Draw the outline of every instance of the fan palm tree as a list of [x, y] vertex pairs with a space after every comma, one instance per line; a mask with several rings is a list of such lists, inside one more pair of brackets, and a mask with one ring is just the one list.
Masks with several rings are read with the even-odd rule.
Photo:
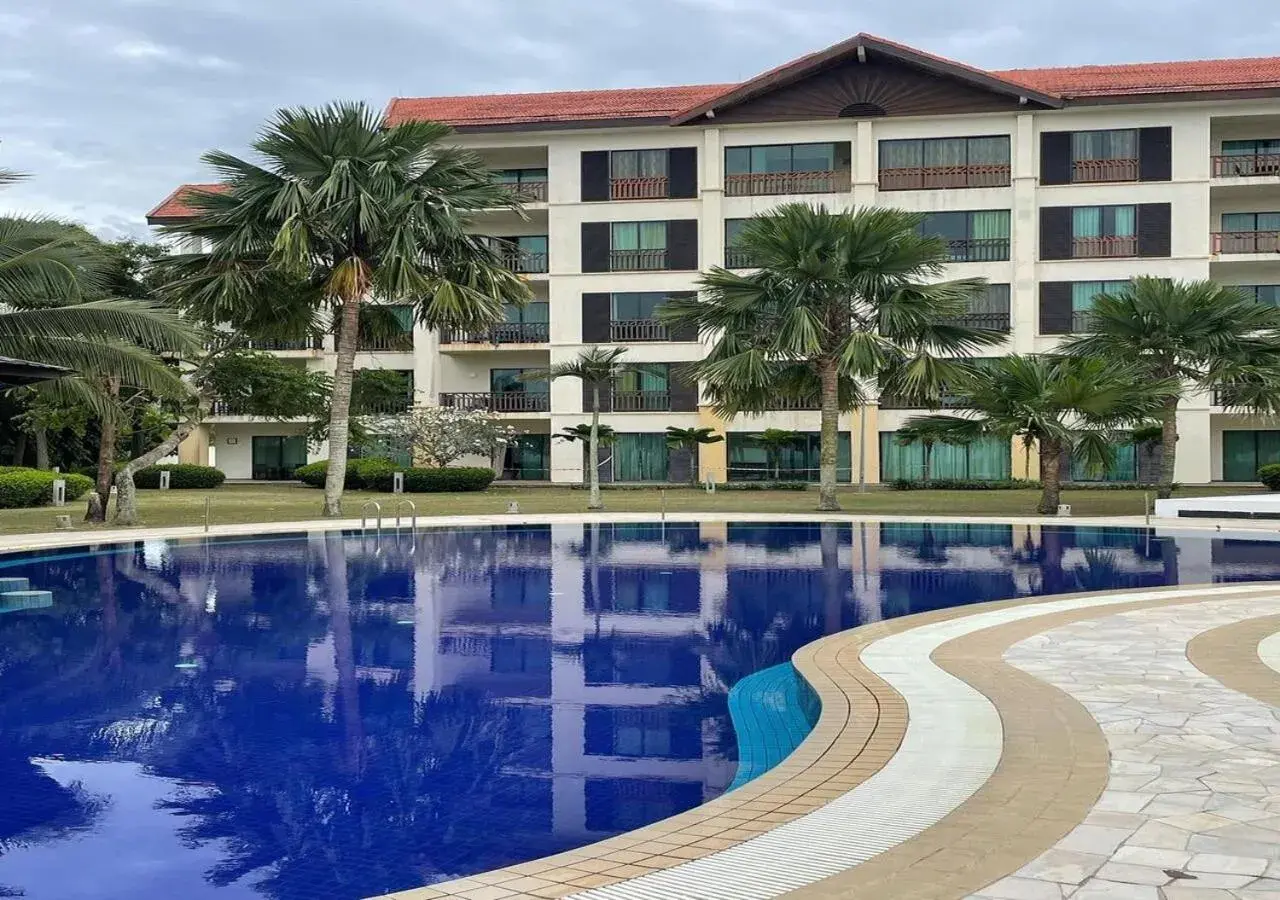
[[432, 329], [482, 330], [502, 320], [504, 303], [524, 303], [530, 295], [526, 281], [503, 265], [497, 251], [467, 230], [472, 213], [496, 207], [518, 208], [518, 203], [474, 153], [446, 145], [452, 130], [443, 124], [419, 121], [384, 127], [380, 114], [364, 104], [342, 103], [315, 109], [281, 109], [254, 143], [259, 163], [214, 150], [203, 159], [220, 175], [223, 191], [191, 194], [186, 201], [198, 212], [192, 220], [169, 228], [171, 232], [202, 240], [211, 250], [174, 260], [172, 289], [206, 320], [244, 326], [282, 321], [317, 332], [336, 326], [337, 348], [329, 429], [329, 461], [324, 500], [324, 515], [339, 516], [348, 448], [352, 379], [363, 305], [380, 302], [412, 305], [417, 322]]
[[904, 446], [919, 442], [922, 449], [922, 482], [927, 486], [932, 480], [932, 457], [935, 446], [939, 443], [947, 443], [950, 436], [949, 425], [941, 425], [935, 420], [911, 420], [898, 429], [894, 437], [898, 444]]
[[599, 483], [598, 453], [600, 445], [601, 428], [600, 421], [600, 396], [602, 385], [606, 390], [625, 368], [619, 361], [626, 353], [625, 348], [611, 348], [591, 347], [572, 359], [543, 370], [526, 373], [521, 378], [531, 381], [554, 380], [565, 377], [577, 378], [591, 387], [591, 411], [592, 417], [588, 433], [589, 498], [588, 509], [595, 510], [603, 509]]
[[1082, 458], [1087, 469], [1102, 470], [1112, 462], [1115, 446], [1123, 442], [1135, 424], [1146, 421], [1177, 388], [1176, 378], [1154, 381], [1135, 370], [1096, 358], [1040, 355], [1017, 355], [994, 359], [951, 387], [960, 405], [968, 410], [968, 416], [934, 415], [912, 417], [904, 428], [955, 444], [968, 444], [986, 435], [1038, 444], [1042, 492], [1037, 511], [1046, 515], [1056, 514], [1060, 500], [1062, 456], [1067, 452]]
[[701, 277], [697, 296], [670, 299], [658, 312], [668, 324], [718, 336], [710, 354], [693, 368], [721, 413], [765, 412], [778, 397], [821, 401], [820, 510], [839, 510], [836, 494], [838, 418], [841, 411], [863, 406], [867, 384], [878, 381], [882, 392], [936, 399], [955, 364], [948, 360], [1004, 340], [1003, 334], [962, 326], [955, 321], [986, 285], [981, 278], [928, 283], [941, 274], [950, 257], [945, 242], [918, 232], [923, 216], [894, 209], [865, 208], [843, 213], [795, 202], [747, 221], [736, 244], [761, 267], [745, 275], [718, 267]]
[[1067, 340], [1062, 352], [1130, 363], [1152, 379], [1175, 379], [1180, 386], [1156, 414], [1161, 426], [1161, 455], [1158, 497], [1170, 497], [1175, 475], [1175, 459], [1178, 436], [1177, 408], [1184, 395], [1225, 386], [1229, 404], [1266, 413], [1280, 412], [1280, 309], [1259, 303], [1232, 288], [1209, 281], [1186, 282], [1148, 276], [1134, 277], [1122, 291], [1095, 296], [1085, 333]]
[[690, 486], [696, 486], [699, 472], [697, 455], [699, 446], [723, 442], [725, 436], [715, 433], [715, 429], [708, 427], [682, 428], [667, 426], [666, 431], [666, 443], [668, 448], [678, 450], [688, 450], [692, 455], [692, 461], [690, 467]]
[[773, 473], [773, 481], [780, 481], [780, 472], [781, 458], [784, 451], [793, 447], [801, 440], [801, 435], [797, 431], [783, 429], [769, 428], [751, 438], [752, 442], [764, 449]]

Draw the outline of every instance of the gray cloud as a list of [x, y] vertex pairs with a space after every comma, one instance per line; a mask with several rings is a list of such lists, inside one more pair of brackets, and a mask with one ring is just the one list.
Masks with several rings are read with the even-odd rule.
[[1115, 0], [1083, 6], [1076, 0], [904, 0], [875, 4], [833, 0], [647, 0], [609, 4], [594, 0], [200, 0], [13, 0], [0, 15], [0, 166], [32, 173], [33, 179], [0, 195], [0, 209], [44, 212], [82, 221], [104, 235], [146, 234], [145, 212], [180, 182], [208, 179], [198, 156], [210, 147], [242, 152], [264, 120], [279, 106], [362, 98], [380, 107], [395, 96], [735, 81], [864, 30], [990, 68], [1270, 54], [1280, 45], [1280, 10], [1267, 0], [1236, 0], [1229, 9], [1208, 0]]

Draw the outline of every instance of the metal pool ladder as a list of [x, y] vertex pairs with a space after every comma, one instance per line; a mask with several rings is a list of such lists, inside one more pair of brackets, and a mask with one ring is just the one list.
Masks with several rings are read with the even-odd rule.
[[380, 503], [374, 500], [366, 500], [361, 507], [361, 532], [367, 531], [367, 522], [368, 518], [367, 511], [371, 505], [376, 513], [376, 530], [381, 533], [382, 527], [382, 509]]
[[395, 514], [395, 525], [398, 532], [401, 526], [401, 511], [402, 507], [407, 506], [410, 512], [411, 520], [411, 530], [416, 533], [417, 525], [417, 517], [416, 504], [412, 501], [406, 498], [401, 498], [396, 501], [394, 508]]

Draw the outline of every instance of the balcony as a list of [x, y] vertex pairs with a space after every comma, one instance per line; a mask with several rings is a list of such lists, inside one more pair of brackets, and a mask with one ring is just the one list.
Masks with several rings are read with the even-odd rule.
[[546, 392], [532, 392], [509, 391], [505, 392], [453, 392], [440, 394], [440, 405], [457, 409], [480, 410], [498, 413], [535, 413], [548, 412], [550, 408], [550, 394]]
[[1077, 160], [1073, 162], [1072, 183], [1092, 183], [1137, 181], [1139, 177], [1139, 161], [1135, 158], [1115, 158], [1113, 159], [1099, 159]]
[[1003, 332], [1008, 332], [1011, 327], [1011, 316], [1008, 310], [1001, 312], [972, 312], [957, 316], [949, 317], [944, 320], [947, 324], [971, 328]]
[[952, 240], [946, 240], [949, 256], [952, 262], [971, 262], [1008, 261], [1010, 254], [1010, 238], [975, 238]]
[[880, 396], [879, 405], [880, 409], [961, 409], [968, 408], [968, 400], [958, 395], [944, 393], [936, 404], [930, 404], [920, 401], [916, 401], [889, 394]]
[[1080, 334], [1088, 331], [1092, 311], [1086, 310], [1077, 310], [1065, 315], [1051, 314], [1043, 314], [1041, 323], [1042, 333], [1047, 335], [1070, 334]]
[[847, 192], [851, 190], [851, 173], [844, 171], [812, 171], [806, 172], [749, 173], [725, 175], [725, 195], [730, 196], [757, 196]]
[[614, 272], [631, 271], [657, 271], [669, 269], [667, 249], [641, 249], [639, 250], [612, 250], [609, 255], [610, 271]]
[[266, 339], [249, 341], [246, 345], [247, 349], [258, 351], [285, 352], [292, 351], [318, 351], [323, 349], [323, 339], [318, 337], [293, 340]]
[[414, 344], [412, 332], [406, 332], [401, 334], [363, 337], [359, 340], [357, 348], [359, 352], [393, 352], [408, 353], [413, 352]]
[[614, 412], [664, 412], [670, 410], [670, 393], [666, 391], [619, 391], [615, 390], [612, 394], [612, 408]]
[[505, 344], [540, 344], [549, 342], [549, 322], [522, 322], [520, 323], [503, 323], [484, 331], [462, 332], [446, 331], [442, 333], [441, 342], [446, 344], [457, 343], [484, 344], [498, 345]]
[[1275, 176], [1280, 175], [1280, 154], [1253, 154], [1251, 155], [1220, 155], [1212, 157], [1212, 176], [1216, 178]]
[[547, 252], [533, 252], [510, 247], [499, 250], [501, 261], [504, 266], [514, 272], [521, 274], [544, 274], [548, 272], [549, 259]]
[[548, 195], [548, 181], [528, 181], [506, 185], [507, 189], [520, 201], [526, 203], [546, 203]]
[[397, 415], [407, 413], [413, 407], [413, 398], [409, 396], [402, 397], [391, 397], [352, 403], [351, 410], [352, 415]]
[[631, 320], [615, 320], [610, 322], [610, 341], [617, 343], [670, 341], [669, 331], [666, 325], [655, 319], [633, 319]]
[[613, 178], [610, 182], [610, 196], [612, 200], [663, 199], [669, 197], [669, 180], [667, 176], [651, 176], [645, 177]]
[[819, 398], [811, 398], [801, 399], [789, 397], [776, 397], [768, 403], [768, 411], [819, 411], [821, 407]]
[[1238, 232], [1216, 232], [1212, 234], [1212, 254], [1263, 254], [1280, 253], [1280, 232], [1270, 231], [1240, 231]]
[[887, 191], [991, 187], [1005, 187], [1011, 184], [1011, 167], [1007, 164], [971, 164], [881, 169], [879, 175], [879, 189]]
[[742, 249], [731, 247], [726, 247], [725, 252], [725, 267], [730, 269], [741, 268], [756, 268], [757, 264], [752, 254], [748, 251]]
[[239, 403], [234, 401], [216, 400], [212, 404], [210, 410], [210, 414], [214, 416], [239, 416], [248, 415], [244, 407]]
[[1106, 236], [1073, 238], [1072, 245], [1072, 258], [1097, 258], [1136, 257], [1138, 248], [1136, 236]]

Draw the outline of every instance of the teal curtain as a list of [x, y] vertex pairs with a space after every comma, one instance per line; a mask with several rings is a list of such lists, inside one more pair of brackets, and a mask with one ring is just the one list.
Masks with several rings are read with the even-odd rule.
[[1131, 442], [1114, 447], [1112, 463], [1103, 471], [1089, 469], [1082, 458], [1075, 454], [1072, 455], [1069, 477], [1071, 481], [1086, 482], [1132, 482], [1137, 480], [1137, 446]]
[[792, 146], [792, 163], [791, 170], [798, 172], [828, 172], [834, 170], [834, 145], [830, 143], [819, 143], [815, 144], [798, 144]]
[[1008, 239], [1010, 232], [1010, 215], [1008, 210], [992, 210], [971, 213], [971, 237], [975, 239]]
[[543, 434], [528, 434], [517, 436], [506, 448], [503, 477], [514, 480], [549, 480], [550, 476], [549, 460], [550, 436]]
[[639, 248], [649, 250], [666, 248], [667, 226], [666, 221], [639, 222]]
[[930, 139], [924, 143], [923, 165], [927, 167], [954, 166], [962, 166], [966, 163], [967, 145], [965, 138]]
[[625, 292], [611, 294], [611, 308], [612, 318], [616, 321], [654, 319], [657, 308], [665, 302], [668, 295], [663, 292]]
[[637, 364], [630, 367], [620, 373], [616, 385], [616, 389], [623, 392], [667, 392], [669, 384], [669, 364]]
[[667, 481], [668, 450], [664, 434], [643, 434], [629, 433], [619, 435], [613, 448], [614, 464], [613, 468], [615, 480], [624, 482]]
[[1073, 238], [1089, 238], [1102, 236], [1102, 211], [1100, 207], [1074, 207], [1072, 211]]
[[1114, 229], [1111, 233], [1115, 236], [1122, 237], [1130, 237], [1136, 235], [1136, 206], [1118, 206], [1114, 208]]
[[639, 248], [639, 223], [631, 222], [614, 222], [611, 227], [611, 249], [615, 251], [635, 250]]
[[988, 436], [969, 444], [967, 448], [968, 479], [1001, 481], [1010, 479], [1012, 475], [1011, 466], [1012, 462], [1010, 440], [992, 436]]
[[1009, 165], [1011, 157], [1010, 150], [1010, 140], [1006, 135], [995, 137], [969, 138], [967, 144], [967, 161], [969, 165], [984, 164]]
[[[755, 433], [732, 432], [727, 436], [728, 480], [733, 481], [773, 480], [773, 464], [769, 453], [753, 440]], [[798, 434], [795, 445], [779, 454], [779, 476], [781, 480], [817, 482], [820, 476], [820, 434], [816, 432], [803, 432]], [[849, 483], [857, 474], [852, 471], [851, 440], [847, 431], [837, 436], [837, 481]]]
[[533, 302], [523, 305], [509, 304], [504, 307], [504, 317], [506, 322], [511, 324], [526, 323], [547, 323], [549, 319], [549, 304], [545, 302]]
[[[930, 464], [932, 479], [983, 480], [1008, 480], [1011, 476], [1011, 453], [1009, 440], [997, 437], [985, 437], [968, 445], [934, 444]], [[924, 446], [919, 441], [904, 445], [898, 443], [896, 432], [885, 431], [880, 433], [881, 481], [888, 482], [899, 480], [920, 481], [924, 476]]]
[[880, 142], [880, 169], [918, 168], [923, 165], [923, 150], [924, 142], [917, 140], [886, 140]]

